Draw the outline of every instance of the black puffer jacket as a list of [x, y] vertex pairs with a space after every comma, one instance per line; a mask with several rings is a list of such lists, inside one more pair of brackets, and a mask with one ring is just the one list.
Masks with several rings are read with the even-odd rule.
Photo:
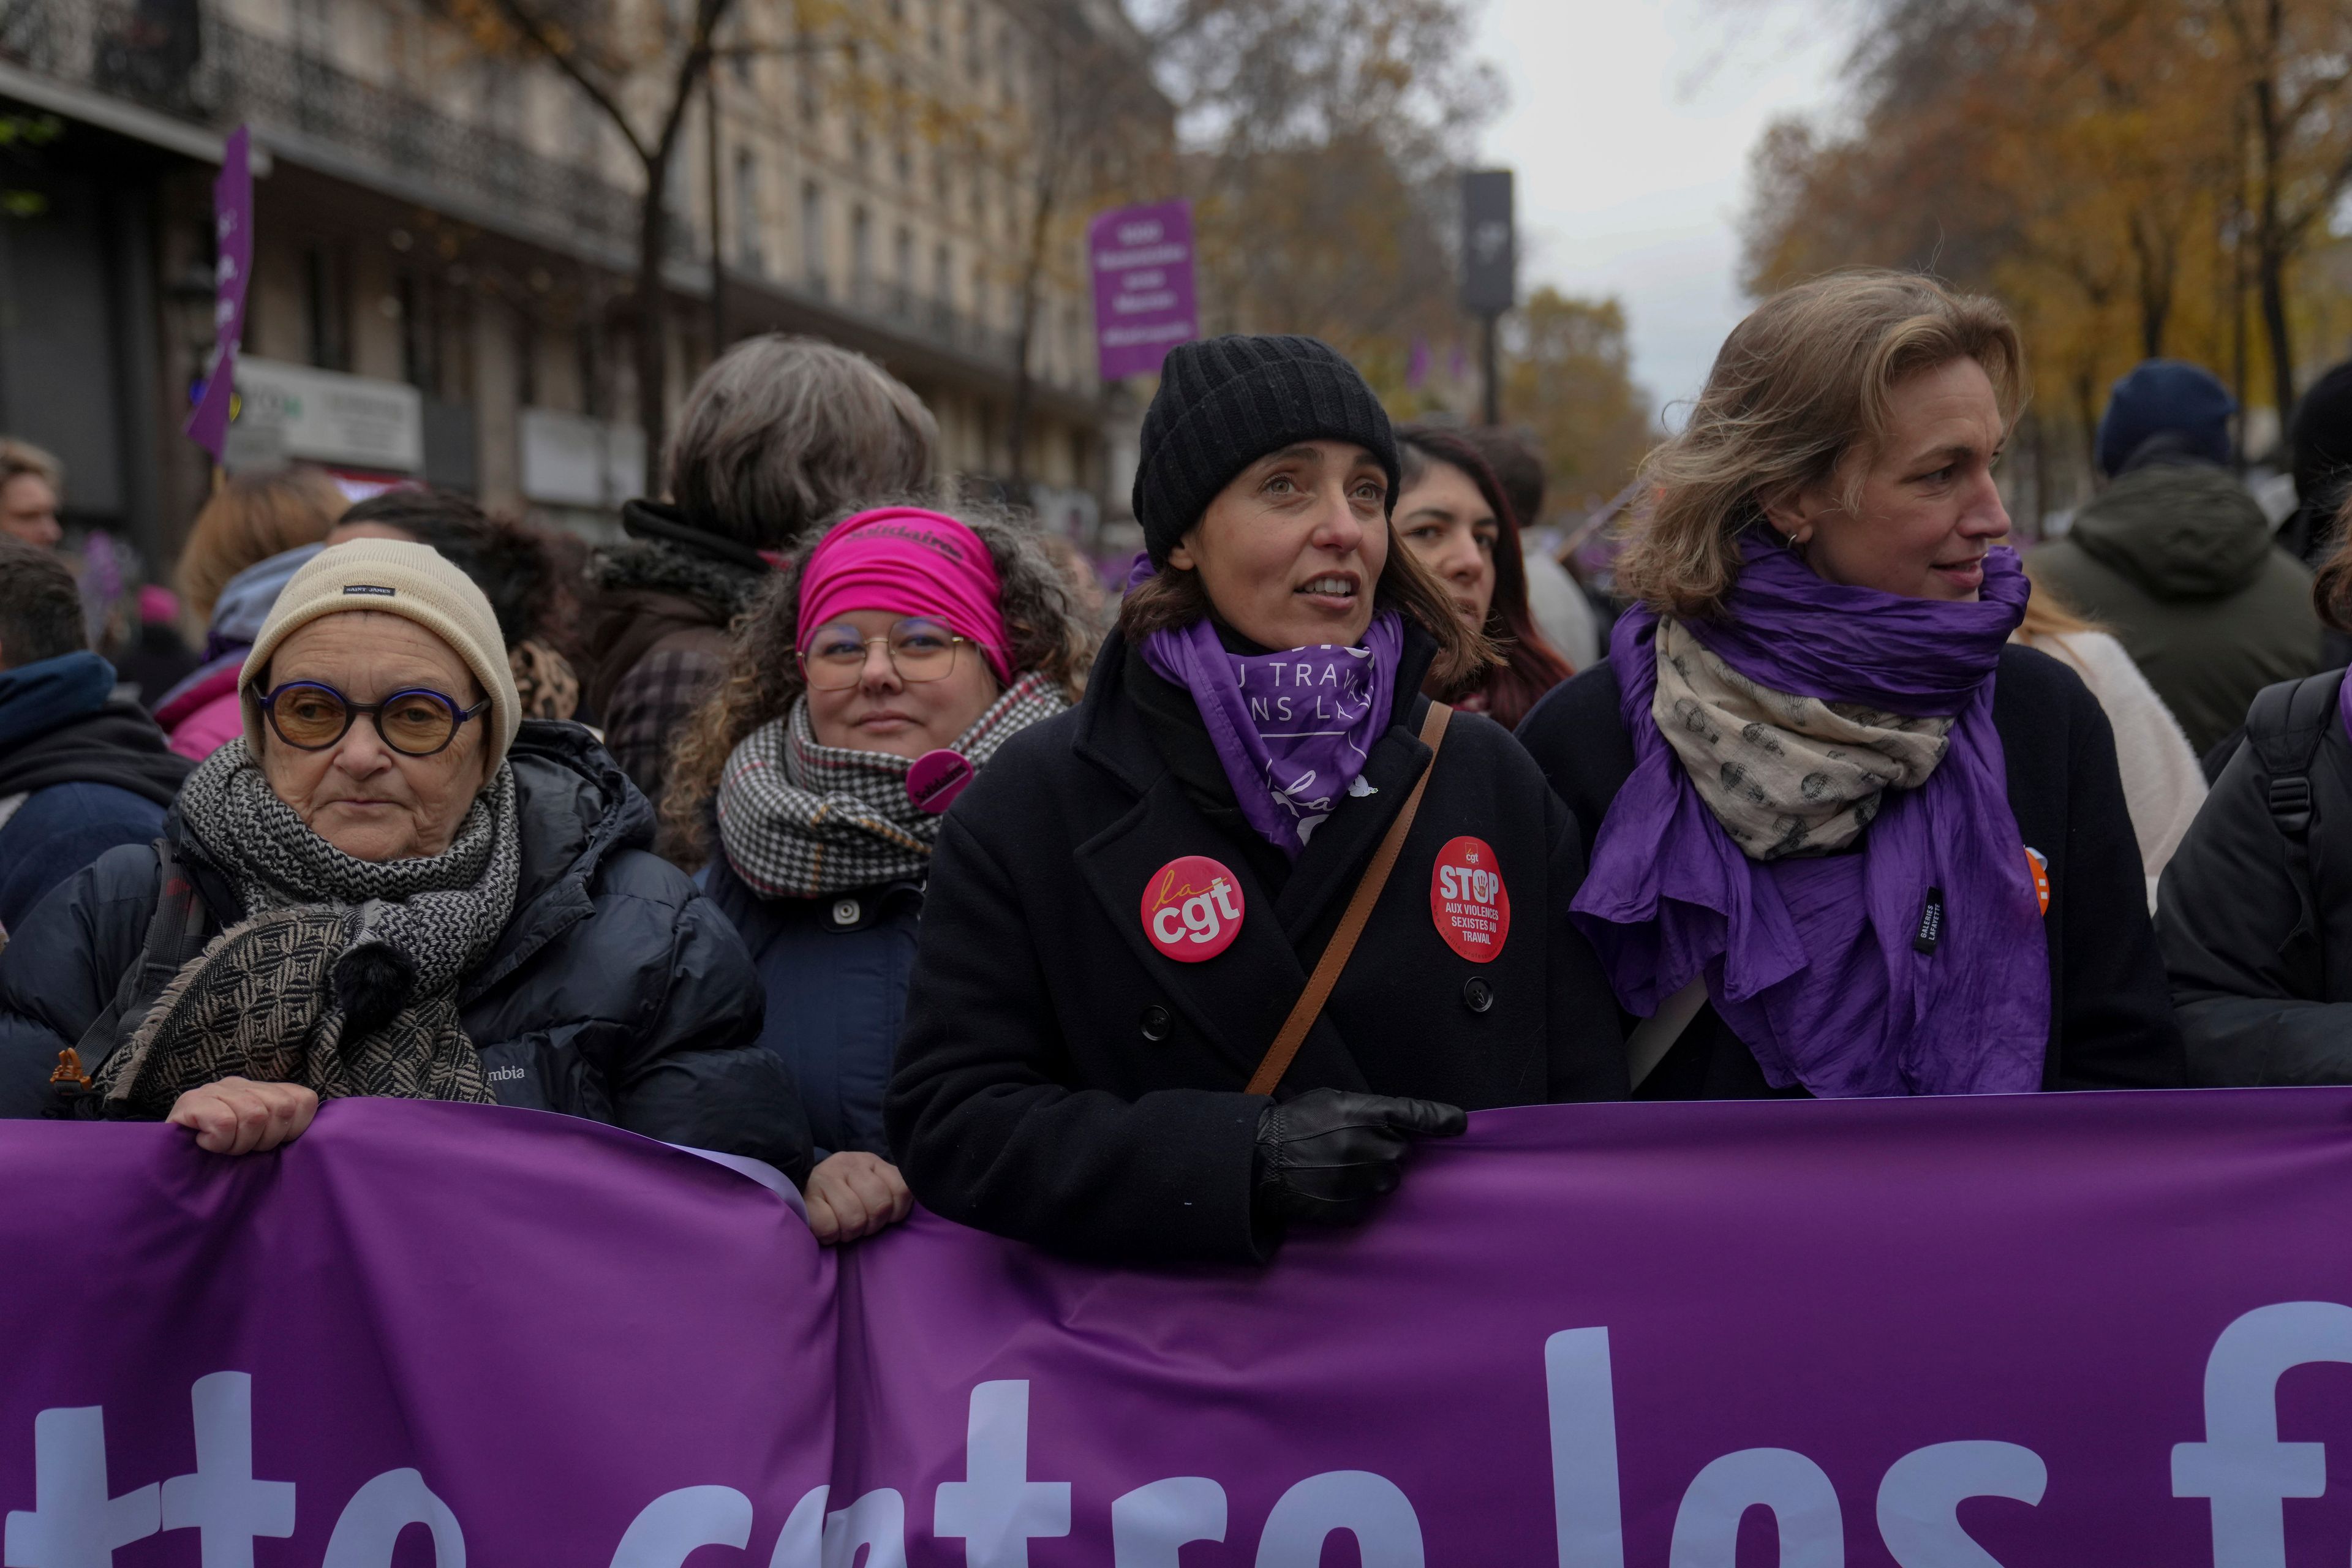
[[[580, 1115], [668, 1142], [767, 1160], [800, 1181], [809, 1170], [809, 1130], [781, 1061], [758, 1043], [765, 1004], [758, 979], [737, 932], [679, 870], [649, 853], [652, 809], [586, 730], [571, 723], [526, 721], [509, 753], [518, 785], [523, 853], [514, 915], [486, 960], [462, 983], [460, 1017], [501, 1103]], [[144, 844], [116, 848], [53, 890], [0, 952], [0, 1116], [42, 1116], [56, 1105], [46, 1080], [56, 1060], [108, 1006], [142, 945], [158, 895], [155, 849]], [[236, 896], [220, 872], [199, 859], [174, 811], [163, 829], [192, 872], [205, 904], [208, 936], [241, 917]]]
[[[2234, 752], [2161, 879], [2156, 928], [2187, 1039], [2189, 1079], [2196, 1085], [2253, 1086], [2352, 1083], [2352, 744], [2336, 715], [2344, 672], [2336, 671], [2276, 689], [2288, 701], [2268, 711], [2272, 690], [2256, 698], [2245, 743]], [[2272, 761], [2282, 742], [2290, 765], [2274, 797]], [[2295, 767], [2304, 771], [2304, 787], [2291, 782]]]

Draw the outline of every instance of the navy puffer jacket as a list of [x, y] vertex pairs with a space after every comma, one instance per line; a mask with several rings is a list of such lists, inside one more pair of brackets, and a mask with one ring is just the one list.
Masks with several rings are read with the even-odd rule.
[[906, 879], [811, 898], [763, 898], [740, 879], [721, 854], [696, 879], [747, 943], [769, 1004], [762, 1044], [788, 1067], [806, 1111], [817, 1158], [843, 1151], [865, 1152], [895, 1162], [881, 1110], [903, 1021], [924, 895], [921, 884]]
[[[740, 938], [681, 871], [650, 853], [653, 810], [588, 731], [575, 724], [527, 720], [509, 754], [517, 780], [524, 857], [513, 917], [488, 955], [460, 986], [459, 1015], [500, 1103], [583, 1116], [668, 1142], [765, 1160], [803, 1181], [811, 1164], [808, 1125], [791, 1080], [778, 1058], [761, 1046], [763, 993]], [[72, 1046], [113, 1000], [122, 977], [140, 954], [158, 895], [157, 857], [152, 844], [118, 847], [55, 889], [0, 951], [0, 1116], [43, 1116], [57, 1107], [47, 1080], [59, 1051]], [[164, 827], [204, 898], [209, 935], [243, 915], [227, 879], [199, 858], [174, 810]]]

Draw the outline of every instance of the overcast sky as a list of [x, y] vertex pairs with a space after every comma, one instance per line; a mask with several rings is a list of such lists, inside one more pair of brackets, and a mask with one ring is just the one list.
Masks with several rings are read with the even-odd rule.
[[1834, 72], [1846, 47], [1841, 5], [1823, 0], [1483, 0], [1479, 52], [1505, 73], [1510, 102], [1483, 137], [1487, 160], [1517, 169], [1523, 293], [1546, 281], [1572, 293], [1619, 296], [1627, 310], [1637, 377], [1662, 407], [1697, 391], [1722, 338], [1748, 308], [1738, 287], [1738, 219], [1746, 200], [1748, 157], [1764, 126], [1779, 113], [1821, 106], [1834, 95]]

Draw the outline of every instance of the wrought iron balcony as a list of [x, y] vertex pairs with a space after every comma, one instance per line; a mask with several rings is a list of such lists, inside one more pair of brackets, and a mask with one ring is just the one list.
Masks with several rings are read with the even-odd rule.
[[[198, 0], [0, 0], [0, 62], [220, 132], [244, 121], [273, 150], [408, 200], [616, 267], [629, 266], [637, 247], [639, 198], [589, 166], [551, 158], [508, 133], [456, 114], [414, 93], [362, 78], [307, 51], [219, 18]], [[847, 315], [869, 327], [1010, 373], [1014, 334], [879, 276], [860, 276], [834, 290], [818, 278], [779, 279], [738, 271], [740, 282]], [[691, 226], [673, 214], [668, 256], [673, 263], [706, 260]], [[1082, 395], [1085, 379], [1067, 371], [1048, 378], [1045, 357], [1032, 350], [1038, 378]]]
[[[550, 158], [509, 135], [450, 115], [422, 98], [360, 77], [310, 53], [220, 19], [190, 0], [0, 0], [0, 61], [217, 131], [249, 121], [265, 141], [299, 141], [320, 147], [399, 187], [433, 193], [542, 234], [573, 239], [606, 253], [627, 253], [635, 244], [637, 199], [591, 168]], [[679, 254], [691, 255], [691, 237], [680, 236]]]

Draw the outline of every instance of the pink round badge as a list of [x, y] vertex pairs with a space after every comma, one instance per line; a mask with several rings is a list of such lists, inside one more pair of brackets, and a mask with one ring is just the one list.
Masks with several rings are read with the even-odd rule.
[[939, 749], [925, 753], [910, 763], [905, 786], [911, 801], [921, 810], [934, 816], [944, 814], [975, 775], [975, 769], [966, 757], [952, 749]]
[[1147, 935], [1158, 952], [1177, 962], [1198, 963], [1215, 957], [1231, 944], [1242, 926], [1245, 904], [1236, 877], [1218, 861], [1200, 855], [1174, 858], [1150, 878], [1141, 902], [1141, 919]]
[[1439, 934], [1458, 955], [1474, 962], [1487, 963], [1501, 953], [1511, 924], [1509, 899], [1494, 852], [1485, 841], [1469, 836], [1451, 839], [1440, 851], [1433, 869], [1431, 901], [1433, 920]]

